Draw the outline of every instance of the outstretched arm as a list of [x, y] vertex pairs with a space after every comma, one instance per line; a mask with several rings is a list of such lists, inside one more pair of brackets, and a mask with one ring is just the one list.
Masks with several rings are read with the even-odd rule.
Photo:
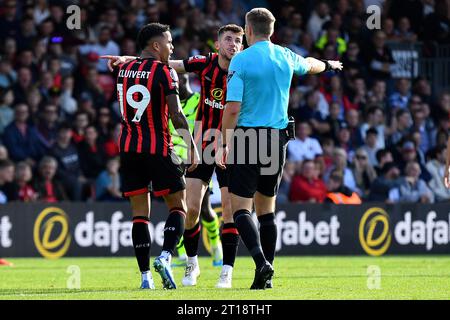
[[169, 66], [173, 68], [178, 73], [186, 73], [186, 71], [184, 65], [183, 60], [169, 60]]
[[294, 69], [294, 73], [300, 76], [306, 74], [315, 74], [327, 71], [341, 71], [343, 67], [341, 61], [326, 60], [322, 60], [311, 57], [307, 57], [305, 58], [295, 53], [289, 49], [285, 48], [288, 58], [292, 60], [293, 65]]
[[132, 60], [136, 59], [138, 57], [132, 56], [119, 56], [107, 55], [104, 55], [100, 56], [100, 59], [108, 59], [107, 65], [110, 72], [113, 72], [113, 69], [121, 64], [123, 64]]
[[341, 71], [343, 67], [342, 63], [339, 61], [327, 60], [325, 61], [321, 60], [311, 57], [304, 58], [309, 66], [309, 69], [308, 74], [315, 74], [331, 70], [337, 71]]
[[[137, 58], [138, 57], [132, 56], [119, 56], [107, 55], [103, 55], [99, 57], [102, 59], [108, 59], [108, 69], [112, 72], [114, 68], [120, 65], [121, 64], [128, 62]], [[177, 73], [186, 73], [186, 71], [184, 65], [183, 60], [170, 60], [168, 65], [177, 71]]]

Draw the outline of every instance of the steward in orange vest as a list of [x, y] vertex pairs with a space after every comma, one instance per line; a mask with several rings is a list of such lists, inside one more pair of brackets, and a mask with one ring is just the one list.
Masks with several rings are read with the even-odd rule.
[[[347, 192], [346, 193], [340, 192], [331, 192], [327, 194], [326, 202], [331, 202], [335, 204], [361, 204], [362, 202], [361, 198], [359, 196], [356, 192], [351, 192], [350, 196]], [[346, 190], [344, 191], [351, 191], [350, 190], [350, 189]]]
[[324, 202], [328, 203], [341, 204], [360, 204], [362, 203], [361, 199], [358, 194], [349, 188], [343, 185], [343, 173], [337, 170], [333, 170], [330, 174], [329, 180], [327, 184], [328, 191], [327, 196]]

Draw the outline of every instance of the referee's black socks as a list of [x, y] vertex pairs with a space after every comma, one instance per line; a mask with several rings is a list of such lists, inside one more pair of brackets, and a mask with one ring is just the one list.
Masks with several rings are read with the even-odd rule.
[[150, 270], [149, 266], [150, 254], [151, 242], [151, 238], [148, 227], [149, 222], [149, 218], [145, 216], [136, 216], [132, 218], [133, 225], [132, 226], [132, 240], [136, 258], [141, 272], [146, 272]]
[[260, 225], [260, 241], [264, 255], [269, 263], [273, 264], [275, 253], [277, 237], [277, 228], [275, 222], [275, 213], [268, 213], [270, 214], [265, 214], [258, 217]]
[[233, 215], [236, 226], [243, 241], [252, 256], [258, 270], [265, 265], [266, 261], [265, 257], [262, 250], [259, 237], [257, 228], [254, 223], [248, 210], [238, 210]]
[[164, 236], [163, 251], [168, 251], [172, 256], [176, 247], [184, 231], [184, 223], [186, 215], [185, 211], [180, 208], [172, 208], [166, 221], [164, 231]]

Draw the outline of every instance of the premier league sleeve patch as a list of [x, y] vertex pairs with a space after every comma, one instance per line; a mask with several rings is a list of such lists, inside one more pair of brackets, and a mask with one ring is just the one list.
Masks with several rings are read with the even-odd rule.
[[178, 81], [179, 81], [177, 73], [174, 69], [170, 68], [169, 69], [169, 74], [171, 79], [168, 80], [171, 80], [171, 87], [178, 87]]
[[170, 73], [169, 71], [171, 79], [175, 82], [178, 82], [179, 79], [178, 78], [177, 72], [174, 69], [170, 68]]

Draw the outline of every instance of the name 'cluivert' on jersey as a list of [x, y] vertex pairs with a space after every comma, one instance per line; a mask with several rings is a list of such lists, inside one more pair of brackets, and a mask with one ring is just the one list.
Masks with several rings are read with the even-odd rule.
[[119, 140], [119, 147], [121, 152], [130, 152], [156, 154], [167, 156], [172, 148], [171, 138], [168, 124], [169, 118], [168, 107], [166, 97], [171, 94], [178, 94], [178, 80], [176, 72], [165, 64], [152, 58], [139, 58], [121, 65], [117, 78], [117, 94], [122, 120], [122, 128]]

